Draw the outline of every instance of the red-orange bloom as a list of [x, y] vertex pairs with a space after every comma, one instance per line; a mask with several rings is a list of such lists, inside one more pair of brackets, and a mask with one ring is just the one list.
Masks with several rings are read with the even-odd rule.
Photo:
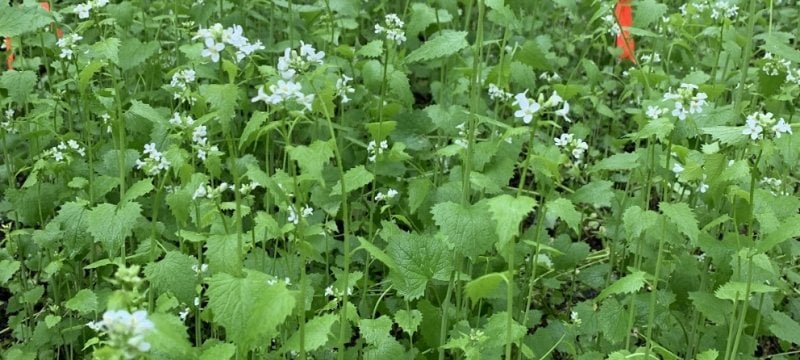
[[615, 9], [615, 15], [620, 26], [621, 30], [616, 39], [616, 46], [622, 50], [620, 57], [622, 59], [627, 59], [636, 64], [634, 53], [635, 53], [635, 42], [628, 29], [629, 27], [633, 26], [633, 10], [630, 4], [630, 0], [618, 0]]
[[13, 64], [15, 56], [14, 55], [12, 48], [12, 40], [10, 37], [6, 37], [4, 41], [5, 48], [8, 55], [6, 61], [7, 69], [9, 70], [13, 70]]

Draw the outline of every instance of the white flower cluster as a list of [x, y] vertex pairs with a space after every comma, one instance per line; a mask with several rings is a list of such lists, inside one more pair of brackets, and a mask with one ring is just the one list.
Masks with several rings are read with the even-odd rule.
[[640, 56], [640, 59], [642, 63], [660, 63], [661, 61], [661, 56], [658, 52], [654, 52], [651, 54], [644, 54]]
[[288, 100], [293, 100], [298, 104], [303, 105], [304, 109], [310, 111], [312, 108], [314, 98], [314, 94], [303, 94], [301, 90], [301, 84], [288, 80], [278, 80], [277, 84], [270, 85], [269, 88], [270, 94], [265, 93], [263, 85], [259, 87], [257, 96], [252, 98], [250, 102], [255, 102], [262, 101], [271, 105], [276, 105]]
[[[202, 184], [194, 191], [192, 198], [194, 200], [202, 198], [213, 199], [218, 198], [226, 191], [236, 191], [236, 188], [226, 182], [221, 182], [217, 187], [207, 184]], [[247, 195], [257, 188], [261, 186], [258, 182], [251, 182], [247, 184], [241, 184], [238, 191], [243, 195]]]
[[771, 112], [756, 112], [747, 116], [745, 125], [742, 131], [742, 134], [749, 135], [752, 140], [756, 140], [763, 139], [764, 135], [764, 129], [769, 129], [772, 131], [775, 138], [780, 138], [785, 133], [792, 134], [791, 126], [782, 118], [776, 120]]
[[208, 270], [208, 264], [202, 263], [204, 264], [193, 264], [192, 267], [191, 267], [194, 272], [199, 275], [207, 272]]
[[147, 174], [152, 176], [157, 175], [162, 171], [165, 171], [169, 169], [170, 163], [163, 155], [162, 153], [157, 150], [154, 143], [149, 143], [144, 146], [144, 154], [148, 155], [144, 160], [138, 159], [136, 161], [136, 168], [142, 170]]
[[396, 189], [391, 188], [389, 189], [388, 189], [386, 193], [379, 192], [375, 195], [374, 199], [376, 202], [387, 201], [396, 197], [399, 193]]
[[621, 29], [615, 17], [611, 14], [608, 14], [604, 16], [603, 15], [602, 19], [608, 29], [609, 34], [610, 34], [615, 37], [619, 35], [621, 33]]
[[189, 85], [195, 82], [196, 78], [196, 72], [192, 69], [184, 69], [173, 74], [169, 85], [175, 90], [173, 94], [174, 99], [188, 102], [189, 104], [193, 104], [196, 102], [196, 98], [191, 93]]
[[547, 82], [552, 83], [550, 82], [560, 81], [561, 79], [560, 75], [558, 73], [554, 72], [552, 74], [547, 72], [542, 72], [544, 73], [540, 74], [538, 78]]
[[221, 53], [225, 48], [227, 44], [235, 48], [235, 56], [236, 62], [240, 62], [248, 56], [256, 51], [266, 49], [259, 39], [253, 44], [243, 34], [243, 30], [241, 26], [235, 24], [225, 29], [220, 23], [216, 23], [209, 28], [199, 28], [196, 34], [192, 39], [194, 40], [202, 38], [205, 46], [205, 48], [200, 55], [210, 58], [212, 62], [219, 62]]
[[488, 91], [489, 98], [493, 100], [506, 101], [510, 100], [513, 95], [512, 93], [506, 92], [504, 91], [495, 84], [490, 82], [489, 86]]
[[338, 80], [337, 78], [336, 87], [337, 94], [341, 99], [341, 103], [347, 103], [351, 100], [347, 95], [355, 92], [355, 89], [348, 83], [353, 80], [353, 78], [343, 74]]
[[779, 179], [768, 177], [763, 177], [759, 182], [760, 185], [767, 187], [770, 193], [776, 196], [786, 196], [791, 195], [791, 192], [787, 190], [784, 190], [783, 185], [783, 181]]
[[73, 140], [68, 140], [67, 142], [61, 141], [58, 145], [53, 147], [44, 153], [50, 156], [57, 162], [70, 162], [73, 155], [77, 155], [81, 157], [85, 157], [85, 148], [81, 146], [77, 141]]
[[194, 125], [195, 121], [190, 115], [182, 116], [179, 112], [175, 112], [169, 122], [172, 125], [179, 128], [190, 128]]
[[729, 0], [718, 0], [710, 6], [711, 10], [711, 18], [717, 20], [723, 17], [733, 20], [738, 16], [738, 5]]
[[385, 34], [387, 39], [396, 42], [397, 44], [401, 44], [407, 40], [403, 28], [405, 24], [396, 14], [392, 13], [393, 14], [387, 14], [384, 19], [384, 26], [379, 24], [375, 24], [374, 29], [374, 34]]
[[648, 107], [645, 114], [649, 119], [654, 120], [655, 120], [661, 117], [669, 112], [669, 109], [656, 106], [648, 106]]
[[782, 58], [775, 58], [772, 53], [768, 52], [763, 55], [764, 62], [761, 68], [761, 71], [768, 76], [780, 76], [781, 74], [785, 74], [785, 80], [796, 85], [800, 85], [800, 68], [793, 68], [791, 62]]
[[514, 116], [521, 119], [525, 124], [529, 124], [532, 120], [534, 115], [539, 112], [542, 108], [557, 108], [560, 104], [562, 107], [552, 112], [557, 116], [562, 117], [566, 122], [571, 122], [571, 120], [568, 116], [570, 109], [570, 105], [559, 96], [555, 90], [552, 94], [545, 102], [543, 93], [538, 95], [538, 101], [527, 97], [527, 89], [525, 92], [516, 94], [513, 104], [519, 108], [514, 114]]
[[140, 358], [142, 355], [150, 350], [151, 346], [145, 339], [146, 335], [155, 329], [153, 322], [148, 319], [148, 315], [146, 310], [138, 310], [132, 313], [125, 310], [107, 310], [103, 315], [102, 320], [87, 323], [87, 326], [96, 331], [108, 336], [108, 343], [110, 347], [123, 353], [123, 358], [128, 359]]
[[689, 114], [703, 113], [702, 112], [706, 104], [707, 95], [703, 92], [697, 91], [698, 86], [693, 84], [682, 83], [675, 93], [673, 93], [671, 88], [663, 96], [663, 100], [668, 101], [674, 101], [674, 108], [671, 114], [679, 119], [679, 120], [684, 121]]
[[63, 59], [71, 60], [77, 47], [77, 42], [83, 39], [82, 36], [75, 33], [65, 35], [57, 41], [57, 45], [61, 51], [59, 57]]
[[317, 51], [311, 44], [306, 44], [302, 41], [299, 49], [299, 53], [295, 50], [287, 47], [284, 51], [284, 55], [278, 59], [277, 69], [283, 79], [288, 80], [292, 80], [298, 75], [306, 72], [310, 70], [312, 65], [322, 66], [325, 53], [321, 51]]
[[[337, 288], [335, 288], [331, 285], [324, 290], [324, 295], [327, 297], [333, 297], [337, 299], [337, 300], [343, 297], [345, 293], [344, 291], [340, 290]], [[346, 291], [347, 295], [350, 296], [353, 294], [352, 289], [351, 287], [348, 287]]]
[[735, 20], [738, 15], [739, 8], [735, 0], [718, 0], [716, 1], [708, 1], [702, 2], [698, 1], [685, 3], [679, 7], [682, 17], [688, 19], [690, 18], [697, 19], [707, 13], [712, 19], [717, 20], [726, 19]]
[[[707, 178], [707, 175], [703, 174], [703, 178], [698, 184], [696, 190], [700, 193], [705, 193], [709, 190], [709, 185], [705, 182]], [[685, 170], [683, 166], [680, 162], [676, 160], [671, 170], [675, 175], [677, 177], [679, 177], [681, 173]], [[682, 193], [686, 190], [684, 187], [685, 184], [679, 181], [674, 185], [676, 185], [673, 189], [677, 192]]]
[[0, 123], [0, 128], [1, 128], [8, 133], [12, 134], [17, 132], [13, 125], [13, 121], [15, 116], [15, 111], [13, 108], [9, 108], [4, 111], [4, 115], [5, 119]]
[[559, 147], [570, 152], [574, 159], [574, 164], [580, 164], [584, 154], [588, 149], [588, 144], [581, 139], [574, 138], [574, 134], [564, 133], [558, 138], [554, 138], [555, 146]]
[[82, 3], [75, 6], [73, 10], [73, 13], [77, 14], [80, 19], [85, 19], [89, 18], [92, 9], [101, 8], [108, 4], [108, 0], [90, 0], [85, 3]]
[[367, 144], [368, 160], [371, 162], [376, 162], [378, 155], [384, 154], [384, 151], [388, 149], [388, 140], [382, 140], [379, 145], [376, 141], [372, 140]]
[[211, 145], [208, 140], [207, 135], [207, 127], [204, 125], [200, 125], [195, 128], [192, 133], [192, 138], [193, 146], [197, 152], [197, 156], [201, 161], [205, 161], [209, 155], [213, 155], [218, 156], [223, 154], [219, 149], [218, 145]]
[[287, 208], [288, 215], [287, 217], [287, 221], [293, 224], [298, 225], [301, 217], [306, 218], [314, 214], [313, 208], [307, 205], [304, 205], [299, 215], [295, 209], [294, 205], [289, 205]]

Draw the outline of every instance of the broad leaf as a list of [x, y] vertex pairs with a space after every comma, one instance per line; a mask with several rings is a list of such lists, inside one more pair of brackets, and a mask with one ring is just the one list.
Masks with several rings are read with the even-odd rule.
[[466, 40], [467, 32], [461, 31], [443, 30], [436, 35], [431, 39], [405, 57], [405, 63], [411, 63], [425, 61], [448, 56], [456, 53], [469, 45]]
[[536, 204], [534, 199], [526, 196], [514, 197], [507, 195], [501, 195], [488, 200], [489, 209], [496, 224], [495, 229], [499, 239], [498, 244], [498, 248], [504, 248], [506, 244], [513, 240], [514, 237], [518, 236], [520, 223], [529, 213], [533, 211]]
[[497, 239], [489, 210], [483, 203], [472, 205], [464, 205], [450, 202], [436, 204], [431, 211], [435, 222], [439, 227], [441, 232], [455, 247], [464, 256], [475, 258], [491, 250]]

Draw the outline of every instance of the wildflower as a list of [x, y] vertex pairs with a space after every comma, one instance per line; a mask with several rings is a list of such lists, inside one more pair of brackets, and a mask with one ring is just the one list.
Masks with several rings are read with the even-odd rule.
[[558, 116], [564, 118], [564, 120], [571, 123], [572, 122], [570, 118], [568, 116], [570, 110], [570, 106], [568, 102], [564, 101], [561, 109], [555, 111], [554, 113]]
[[780, 138], [783, 132], [784, 133], [792, 134], [791, 126], [788, 123], [787, 124], [783, 118], [780, 118], [777, 123], [772, 128], [773, 133], [774, 131], [775, 137], [776, 138]]
[[277, 69], [279, 73], [284, 80], [292, 80], [297, 75], [309, 71], [312, 67], [312, 65], [322, 65], [325, 54], [324, 52], [315, 50], [312, 45], [301, 42], [300, 53], [290, 48], [284, 49], [284, 55], [278, 59]]
[[401, 44], [406, 41], [406, 37], [403, 28], [405, 24], [400, 19], [397, 15], [392, 13], [393, 14], [387, 14], [384, 19], [384, 26], [379, 24], [375, 24], [374, 29], [374, 34], [385, 34], [387, 39], [396, 42], [397, 44]]
[[173, 74], [169, 85], [176, 90], [173, 94], [174, 99], [179, 100], [183, 100], [192, 104], [197, 100], [189, 92], [189, 85], [195, 82], [196, 76], [196, 72], [192, 69], [184, 69]]
[[67, 162], [71, 161], [73, 156], [85, 157], [85, 148], [81, 146], [77, 141], [73, 140], [69, 140], [66, 142], [62, 141], [57, 145], [53, 147], [49, 150], [44, 153], [50, 156], [57, 162]]
[[102, 8], [108, 4], [108, 0], [90, 0], [85, 3], [78, 4], [74, 8], [72, 12], [78, 15], [79, 19], [85, 19], [89, 18], [91, 11], [96, 8]]
[[83, 39], [80, 35], [74, 33], [66, 36], [60, 39], [56, 43], [61, 51], [59, 57], [63, 59], [71, 60], [75, 50], [77, 46], [77, 42]]
[[489, 85], [488, 94], [490, 98], [490, 99], [495, 100], [507, 101], [508, 100], [514, 95], [501, 89], [496, 85], [492, 83], [490, 84]]
[[260, 40], [252, 44], [243, 34], [243, 30], [241, 26], [235, 24], [225, 29], [220, 23], [216, 23], [209, 28], [204, 28], [200, 27], [193, 39], [194, 40], [202, 38], [206, 48], [202, 51], [201, 55], [209, 58], [215, 63], [219, 61], [221, 52], [225, 49], [226, 44], [231, 45], [235, 50], [235, 58], [238, 63], [254, 52], [265, 48]]
[[185, 321], [187, 318], [190, 312], [190, 308], [187, 307], [180, 311], [178, 315], [181, 320], [181, 321]]
[[355, 89], [351, 87], [348, 83], [354, 79], [346, 75], [342, 75], [338, 80], [337, 78], [336, 86], [337, 94], [341, 99], [341, 103], [349, 103], [350, 99], [347, 94], [354, 93]]
[[668, 101], [674, 101], [674, 108], [671, 113], [671, 114], [683, 122], [689, 114], [697, 114], [702, 112], [707, 103], [707, 94], [697, 91], [699, 87], [693, 84], [682, 83], [676, 92], [672, 92], [671, 88], [663, 96], [663, 100]]
[[678, 175], [684, 171], [684, 168], [680, 163], [676, 162], [673, 166], [672, 171], [675, 175]]
[[143, 160], [139, 159], [136, 160], [136, 168], [143, 170], [147, 174], [152, 176], [157, 175], [162, 171], [166, 171], [170, 167], [170, 162], [164, 157], [162, 153], [157, 150], [154, 143], [149, 143], [144, 146], [144, 154], [149, 156]]
[[175, 112], [169, 122], [172, 125], [181, 128], [186, 128], [191, 127], [194, 123], [194, 119], [190, 115], [186, 116], [182, 116], [179, 112]]
[[574, 164], [579, 164], [584, 154], [588, 149], [588, 144], [581, 139], [576, 139], [573, 134], [567, 133], [563, 133], [559, 138], [554, 138], [554, 142], [556, 146], [568, 151], [574, 159]]
[[206, 197], [208, 194], [208, 192], [205, 184], [201, 184], [195, 191], [193, 194], [192, 199], [195, 200], [197, 199]]
[[397, 196], [400, 193], [396, 190], [391, 188], [389, 189], [388, 189], [386, 193], [379, 192], [375, 195], [374, 200], [377, 202], [385, 201], [386, 200], [391, 199]]
[[648, 106], [648, 108], [646, 112], [646, 116], [652, 120], [655, 120], [661, 117], [661, 115], [665, 113], [668, 109], [658, 107], [656, 106]]
[[0, 128], [1, 128], [8, 133], [16, 133], [16, 129], [14, 128], [13, 123], [15, 115], [15, 110], [9, 107], [4, 113], [5, 119], [0, 124]]
[[155, 325], [148, 318], [147, 310], [138, 310], [132, 313], [125, 310], [107, 310], [103, 315], [101, 320], [88, 323], [87, 326], [94, 330], [99, 332], [108, 337], [107, 341], [111, 348], [121, 351], [124, 355], [123, 358], [130, 359], [141, 357], [144, 353], [148, 352], [151, 346], [145, 339], [146, 335], [155, 329]]
[[525, 92], [515, 95], [515, 100], [513, 104], [519, 106], [519, 110], [514, 113], [514, 116], [521, 119], [525, 124], [529, 124], [532, 120], [534, 114], [535, 114], [539, 111], [541, 107], [539, 103], [531, 99], [527, 98], [527, 89]]
[[369, 154], [368, 159], [371, 162], [375, 162], [378, 155], [383, 154], [384, 150], [388, 149], [388, 141], [386, 140], [381, 141], [379, 145], [373, 140], [369, 142], [367, 146], [367, 150]]
[[772, 131], [775, 138], [780, 138], [785, 133], [792, 134], [791, 126], [782, 117], [776, 121], [773, 114], [769, 112], [756, 112], [747, 116], [745, 125], [742, 131], [742, 134], [749, 135], [752, 140], [758, 140], [764, 138], [764, 129], [769, 129]]

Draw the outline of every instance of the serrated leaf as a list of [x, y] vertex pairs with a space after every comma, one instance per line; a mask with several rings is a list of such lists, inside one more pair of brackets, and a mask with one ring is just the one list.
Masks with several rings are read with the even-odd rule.
[[660, 20], [667, 10], [667, 6], [663, 4], [659, 3], [654, 0], [645, 0], [637, 2], [636, 10], [636, 15], [634, 19], [634, 27], [642, 29], [647, 28], [651, 23], [657, 20]]
[[98, 205], [90, 211], [87, 217], [88, 229], [96, 241], [102, 244], [107, 252], [112, 256], [119, 254], [122, 245], [125, 238], [131, 235], [132, 230], [141, 215], [141, 207], [138, 203], [132, 202], [123, 202], [117, 205], [105, 203]]
[[383, 52], [383, 40], [373, 40], [361, 47], [356, 51], [356, 55], [369, 58], [377, 58], [381, 56]]
[[800, 63], [800, 52], [796, 48], [789, 44], [787, 44], [781, 39], [784, 38], [777, 33], [773, 34], [765, 34], [758, 37], [763, 37], [765, 42], [762, 48], [766, 51], [771, 53], [779, 58], [782, 58], [796, 63]]
[[677, 227], [680, 232], [688, 237], [693, 244], [696, 244], [699, 233], [698, 223], [692, 209], [685, 203], [679, 203], [673, 204], [662, 202], [658, 205], [660, 209], [673, 224]]
[[715, 140], [724, 145], [736, 145], [744, 143], [748, 140], [748, 135], [743, 134], [743, 127], [721, 126], [710, 127], [702, 128], [701, 133], [710, 135]]
[[689, 299], [691, 299], [695, 309], [699, 311], [704, 316], [714, 323], [719, 325], [728, 323], [728, 319], [733, 310], [732, 307], [732, 303], [722, 300], [707, 292], [698, 292], [689, 292]]
[[246, 277], [240, 278], [224, 273], [219, 273], [208, 279], [208, 287], [209, 308], [213, 313], [214, 322], [224, 327], [226, 331], [226, 337], [245, 350], [249, 350], [261, 345], [278, 334], [277, 327], [282, 324], [291, 313], [295, 306], [295, 298], [281, 281], [269, 286], [268, 282], [271, 278], [265, 274], [252, 270], [244, 269]]
[[509, 325], [509, 314], [506, 312], [500, 312], [492, 315], [488, 320], [484, 328], [484, 333], [490, 336], [482, 346], [489, 348], [500, 347], [510, 343], [514, 343], [521, 339], [527, 332], [527, 328], [521, 325], [512, 318], [510, 322], [510, 329], [506, 327]]
[[9, 281], [14, 274], [18, 271], [21, 265], [19, 261], [5, 260], [0, 261], [0, 284], [4, 284]]
[[[725, 300], [735, 301], [748, 299], [751, 296], [747, 292], [748, 287], [746, 282], [739, 282], [729, 281], [729, 282], [721, 286], [715, 291], [714, 295], [718, 298]], [[751, 283], [749, 287], [750, 293], [767, 293], [776, 291], [778, 288], [759, 283]]]
[[658, 139], [663, 142], [672, 131], [674, 129], [674, 125], [673, 121], [667, 118], [660, 118], [653, 120], [649, 121], [641, 130], [636, 133], [638, 139], [643, 139], [651, 137], [649, 136], [654, 136]]
[[[331, 328], [338, 319], [338, 316], [334, 314], [327, 314], [318, 316], [308, 321], [305, 325], [305, 341], [304, 343], [305, 351], [313, 351], [325, 345], [328, 341], [329, 334], [331, 333]], [[281, 352], [292, 351], [300, 352], [300, 339], [299, 332], [295, 332], [289, 339], [281, 350]]]
[[106, 64], [104, 61], [95, 60], [86, 65], [80, 72], [78, 76], [78, 89], [81, 94], [84, 94], [93, 76], [101, 70]]
[[199, 92], [211, 106], [211, 107], [217, 114], [223, 124], [227, 124], [227, 122], [231, 120], [234, 115], [239, 95], [239, 88], [234, 84], [208, 84], [199, 86]]
[[611, 295], [620, 294], [626, 294], [635, 293], [645, 285], [646, 281], [646, 273], [642, 271], [636, 271], [619, 279], [601, 291], [601, 292], [593, 301], [598, 302]]
[[596, 172], [602, 170], [614, 171], [623, 170], [630, 170], [639, 167], [638, 161], [639, 157], [639, 153], [619, 153], [606, 158], [596, 163], [592, 168], [591, 172]]
[[205, 255], [208, 260], [209, 269], [212, 273], [217, 272], [225, 272], [233, 274], [238, 274], [242, 268], [242, 264], [239, 255], [237, 234], [231, 234], [223, 235], [221, 234], [216, 234], [208, 237], [206, 243], [206, 250]]
[[377, 319], [361, 319], [358, 324], [361, 335], [363, 336], [367, 343], [379, 347], [392, 339], [390, 333], [393, 322], [390, 317], [383, 315]]
[[36, 82], [36, 74], [31, 71], [22, 71], [10, 70], [3, 73], [0, 77], [0, 87], [4, 88], [8, 90], [8, 95], [20, 104], [24, 103], [27, 97], [34, 89]]
[[773, 311], [770, 317], [774, 323], [769, 326], [770, 331], [777, 337], [782, 340], [798, 345], [800, 345], [800, 324], [783, 312]]
[[537, 202], [532, 198], [525, 196], [514, 197], [504, 194], [488, 200], [489, 209], [496, 224], [495, 229], [499, 239], [498, 244], [498, 248], [504, 248], [506, 244], [519, 234], [519, 226], [521, 222], [529, 213], [533, 211]]
[[112, 37], [113, 38], [108, 38], [98, 41], [92, 45], [90, 54], [96, 59], [107, 60], [114, 64], [119, 64], [119, 54], [120, 40]]
[[51, 328], [58, 324], [62, 319], [62, 318], [63, 317], [50, 314], [48, 314], [45, 318], [45, 324], [47, 328]]
[[310, 178], [318, 181], [324, 185], [325, 181], [322, 173], [324, 166], [334, 155], [331, 142], [317, 140], [309, 146], [299, 145], [301, 146], [289, 146], [287, 147], [290, 158], [298, 163], [303, 175], [308, 175]]
[[382, 250], [377, 247], [364, 238], [359, 237], [360, 244], [361, 244], [359, 248], [366, 250], [371, 256], [379, 260], [383, 263], [390, 269], [397, 269], [397, 263]]
[[194, 350], [188, 338], [188, 330], [181, 320], [177, 316], [163, 313], [154, 313], [148, 315], [148, 319], [154, 323], [154, 329], [146, 334], [146, 339], [152, 346], [149, 352], [153, 358], [164, 359], [186, 359], [195, 357]]
[[396, 226], [385, 222], [381, 231], [381, 237], [387, 241], [386, 254], [396, 263], [396, 269], [390, 271], [389, 277], [399, 294], [408, 300], [413, 300], [423, 296], [428, 282], [434, 278], [447, 279], [452, 269], [452, 254], [445, 244], [438, 238], [400, 231]]
[[450, 202], [436, 204], [431, 210], [435, 223], [439, 226], [441, 233], [446, 236], [459, 252], [465, 256], [475, 258], [491, 250], [497, 239], [491, 219], [491, 215], [484, 203], [472, 205], [464, 205]]
[[158, 42], [154, 41], [143, 43], [135, 38], [129, 38], [122, 42], [119, 52], [119, 67], [123, 70], [127, 70], [135, 68], [143, 63], [160, 49]]
[[612, 190], [613, 182], [605, 180], [595, 180], [577, 189], [570, 197], [573, 203], [579, 203], [588, 204], [596, 207], [610, 207], [614, 194]]
[[412, 335], [416, 332], [419, 326], [422, 322], [422, 314], [419, 310], [415, 309], [408, 310], [402, 309], [395, 312], [395, 321], [407, 334]]
[[[362, 164], [348, 170], [344, 175], [345, 192], [347, 193], [360, 188], [368, 184], [373, 181], [374, 175], [366, 169]], [[341, 179], [333, 187], [330, 196], [341, 195]]]
[[631, 206], [624, 211], [623, 218], [623, 222], [625, 230], [629, 237], [633, 238], [637, 238], [645, 231], [656, 224], [658, 218], [658, 214], [649, 210], [643, 210], [637, 206]]
[[756, 249], [760, 252], [767, 252], [776, 246], [787, 240], [800, 237], [800, 215], [796, 215], [783, 221], [777, 230], [768, 234], [764, 239], [757, 243]]
[[32, 6], [22, 7], [16, 6], [8, 7], [4, 6], [2, 11], [0, 11], [0, 36], [7, 37], [15, 37], [26, 33], [38, 31], [52, 22], [52, 16], [48, 14], [45, 10], [38, 6]]
[[191, 267], [199, 265], [197, 261], [194, 257], [186, 255], [178, 251], [169, 251], [162, 260], [146, 265], [144, 273], [154, 290], [160, 293], [171, 293], [179, 301], [186, 304], [191, 304], [196, 294], [197, 275]]
[[150, 121], [154, 124], [163, 124], [167, 122], [167, 119], [157, 110], [148, 104], [142, 102], [134, 99], [131, 99], [131, 106], [126, 113], [129, 113], [138, 116]]
[[466, 40], [467, 32], [461, 31], [443, 30], [426, 42], [422, 44], [419, 48], [413, 51], [405, 57], [405, 63], [409, 64], [415, 62], [426, 61], [438, 58], [449, 56], [456, 53], [469, 45]]
[[66, 301], [64, 305], [68, 309], [75, 311], [82, 315], [86, 315], [98, 311], [98, 301], [97, 297], [93, 291], [89, 289], [81, 289], [70, 299]]
[[485, 298], [496, 298], [500, 296], [499, 289], [500, 284], [504, 282], [508, 285], [508, 278], [506, 273], [490, 273], [482, 276], [467, 283], [464, 288], [464, 292], [470, 299], [474, 305], [477, 305], [478, 300]]
[[603, 302], [598, 311], [597, 315], [600, 325], [601, 330], [605, 336], [607, 338], [613, 343], [621, 343], [626, 337], [628, 333], [626, 321], [620, 321], [620, 319], [624, 319], [628, 314], [624, 307], [614, 298], [609, 298]]
[[263, 126], [264, 122], [269, 119], [269, 113], [260, 111], [255, 111], [252, 115], [241, 134], [239, 141], [239, 149], [240, 149], [256, 140], [254, 139], [265, 131], [270, 129], [277, 128], [280, 124], [280, 122], [269, 123], [267, 126]]
[[134, 183], [131, 187], [126, 190], [125, 196], [122, 201], [132, 201], [148, 193], [154, 189], [151, 178], [146, 178]]
[[580, 232], [581, 213], [577, 211], [573, 203], [569, 200], [565, 198], [559, 198], [548, 202], [545, 207], [547, 212], [547, 217], [555, 217], [559, 218], [569, 225], [576, 233]]
[[232, 358], [235, 354], [236, 348], [233, 344], [227, 343], [219, 343], [205, 350], [200, 356], [200, 360], [228, 360]]

